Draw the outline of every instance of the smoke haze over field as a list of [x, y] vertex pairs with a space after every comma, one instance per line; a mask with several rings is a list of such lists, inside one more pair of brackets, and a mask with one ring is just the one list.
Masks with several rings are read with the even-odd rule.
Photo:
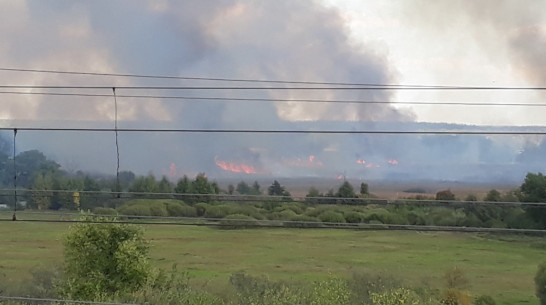
[[[543, 51], [546, 47], [543, 3], [536, 0], [523, 7], [511, 1], [473, 3], [457, 1], [414, 2], [410, 5], [379, 5], [374, 1], [249, 1], [239, 0], [143, 1], [62, 1], [54, 3], [1, 1], [0, 17], [4, 25], [1, 29], [0, 68], [9, 68], [243, 79], [357, 83], [368, 84], [487, 85], [545, 86]], [[502, 128], [513, 130], [519, 126], [543, 126], [544, 107], [425, 106], [403, 105], [404, 101], [454, 101], [512, 103], [540, 103], [544, 96], [535, 92], [488, 92], [365, 90], [131, 90], [118, 88], [125, 86], [252, 86], [298, 87], [298, 84], [275, 84], [17, 72], [0, 70], [0, 85], [116, 86], [119, 128], [322, 130], [455, 130]], [[336, 177], [340, 175], [365, 179], [509, 180], [519, 182], [527, 171], [542, 171], [546, 148], [542, 137], [534, 136], [276, 134], [152, 133], [120, 132], [121, 169], [143, 174], [151, 172], [173, 178], [205, 172], [211, 176]], [[0, 94], [0, 127], [113, 128], [115, 116], [113, 90], [77, 90], [29, 89], [20, 91], [36, 93], [44, 92], [98, 94], [103, 96], [68, 96]], [[37, 148], [62, 164], [64, 169], [111, 173], [115, 168], [115, 144], [113, 132], [19, 131], [17, 141], [17, 151]], [[126, 95], [145, 95], [248, 99], [244, 101], [158, 98], [131, 98]], [[385, 102], [376, 104], [334, 103], [298, 103], [297, 99], [372, 101]], [[280, 103], [260, 99], [286, 99]], [[5, 131], [2, 138], [11, 139], [11, 134]]]

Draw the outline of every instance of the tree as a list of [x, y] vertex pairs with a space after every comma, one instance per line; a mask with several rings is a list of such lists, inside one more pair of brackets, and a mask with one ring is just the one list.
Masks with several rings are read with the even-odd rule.
[[[61, 166], [57, 163], [47, 159], [43, 153], [37, 150], [30, 150], [18, 154], [15, 158], [15, 164], [17, 172], [17, 184], [20, 186], [30, 188], [34, 182], [34, 178], [39, 174], [50, 174], [55, 175], [59, 173], [58, 171]], [[9, 176], [13, 177], [13, 166], [11, 166]]]
[[[528, 173], [523, 183], [520, 188], [521, 189], [520, 196], [522, 201], [527, 202], [546, 202], [546, 177], [541, 173], [536, 174]], [[534, 207], [530, 206], [525, 209], [527, 215], [537, 223], [541, 228], [546, 228], [546, 209], [542, 207]]]
[[344, 181], [342, 185], [339, 188], [336, 194], [337, 197], [346, 198], [355, 198], [356, 196], [353, 187], [348, 181]]
[[235, 191], [235, 187], [231, 184], [229, 184], [228, 187], [228, 193], [229, 195], [233, 195], [234, 191]]
[[252, 196], [253, 195], [260, 195], [261, 193], [260, 186], [258, 182], [256, 180], [252, 186], [251, 191]]
[[248, 184], [246, 182], [242, 181], [238, 183], [235, 190], [240, 194], [242, 195], [249, 194], [250, 192], [250, 188]]
[[129, 188], [129, 187], [132, 183], [136, 177], [136, 175], [131, 171], [121, 171], [118, 176], [119, 180], [119, 191], [125, 190]]
[[36, 190], [36, 192], [32, 192], [32, 205], [39, 210], [45, 210], [49, 208], [51, 204], [51, 195], [42, 191], [51, 190], [53, 189], [53, 180], [50, 174], [37, 174], [32, 187], [33, 190]]
[[546, 200], [546, 177], [541, 173], [536, 174], [528, 173], [525, 178], [524, 182], [521, 186], [521, 196], [522, 201], [527, 202], [541, 202]]
[[157, 182], [155, 178], [152, 174], [147, 175], [149, 176], [143, 177], [145, 176], [140, 176], [134, 179], [134, 181], [128, 191], [132, 192], [153, 193], [158, 191], [158, 187]]
[[272, 196], [282, 196], [284, 191], [284, 189], [277, 180], [274, 180], [273, 184], [268, 188], [268, 194]]
[[491, 189], [493, 190], [490, 190], [484, 199], [486, 201], [496, 202], [500, 202], [501, 200], [501, 193], [495, 189]]
[[455, 195], [450, 191], [452, 190], [444, 190], [436, 193], [436, 200], [455, 200]]
[[137, 226], [110, 222], [102, 218], [86, 218], [83, 220], [104, 221], [104, 223], [96, 224], [82, 222], [72, 226], [64, 239], [64, 255], [66, 280], [62, 286], [63, 296], [70, 299], [101, 301], [115, 294], [133, 293], [144, 285], [151, 273], [151, 268], [148, 261], [148, 245], [143, 238], [143, 230]]
[[363, 195], [368, 195], [369, 193], [369, 187], [367, 183], [361, 183], [360, 188], [360, 194]]
[[179, 179], [176, 186], [174, 190], [175, 190], [176, 193], [186, 194], [187, 193], [192, 193], [191, 187], [191, 183], [189, 179], [185, 174], [183, 177], [184, 178]]
[[201, 173], [197, 175], [195, 179], [192, 183], [192, 189], [194, 193], [199, 194], [213, 194], [214, 190], [213, 189], [208, 181], [208, 179], [204, 173]]
[[158, 184], [158, 192], [161, 193], [172, 193], [173, 188], [171, 182], [167, 179], [166, 175], [165, 177], [164, 175]]
[[535, 277], [536, 295], [539, 299], [541, 305], [546, 305], [546, 262], [542, 262], [538, 267], [537, 273], [536, 273]]

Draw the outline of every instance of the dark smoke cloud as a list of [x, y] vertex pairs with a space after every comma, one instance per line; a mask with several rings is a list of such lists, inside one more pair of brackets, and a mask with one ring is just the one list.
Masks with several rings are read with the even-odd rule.
[[[395, 83], [394, 73], [385, 56], [365, 47], [356, 47], [349, 42], [344, 21], [336, 11], [322, 6], [316, 1], [237, 1], [194, 1], [63, 1], [53, 5], [36, 1], [18, 5], [11, 11], [0, 12], [11, 31], [0, 30], [7, 43], [0, 45], [0, 65], [65, 70], [264, 79], [339, 81], [362, 83]], [[249, 163], [264, 175], [287, 176], [334, 176], [342, 173], [353, 177], [382, 178], [483, 179], [487, 174], [487, 166], [513, 161], [516, 148], [497, 139], [469, 137], [328, 135], [183, 134], [119, 133], [121, 169], [144, 174], [151, 170], [157, 175], [167, 174], [175, 163], [178, 173], [190, 175], [205, 171], [212, 176], [227, 174], [215, 165], [215, 160], [237, 163]], [[424, 128], [412, 122], [411, 113], [402, 113], [389, 105], [306, 104], [257, 102], [218, 102], [129, 99], [118, 97], [119, 128], [184, 128], [341, 130], [396, 129], [403, 130]], [[14, 96], [7, 102], [9, 117], [21, 120], [11, 126], [113, 127], [114, 97], [89, 98], [33, 97]], [[18, 150], [38, 148], [67, 167], [113, 174], [115, 165], [114, 133], [19, 132]], [[151, 93], [208, 97], [339, 99], [390, 101], [390, 93], [379, 91], [360, 92], [320, 91], [304, 92], [294, 90], [241, 93], [234, 90], [229, 92], [195, 91]], [[107, 86], [142, 85], [212, 85], [205, 82], [167, 81], [105, 77], [97, 78], [57, 75], [3, 73], [0, 77], [4, 82], [26, 84], [100, 85]], [[142, 92], [117, 90], [118, 94], [138, 94]], [[487, 165], [482, 169], [475, 170], [476, 165]], [[515, 171], [507, 170], [503, 174], [512, 175]], [[357, 164], [357, 160], [365, 160], [366, 164]]]

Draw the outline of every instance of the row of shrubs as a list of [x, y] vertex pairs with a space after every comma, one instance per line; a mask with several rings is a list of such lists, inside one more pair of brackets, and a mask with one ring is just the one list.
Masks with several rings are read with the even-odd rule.
[[334, 205], [315, 205], [298, 202], [263, 202], [241, 203], [227, 202], [187, 204], [181, 200], [167, 199], [134, 199], [126, 202], [115, 209], [99, 207], [94, 209], [94, 214], [105, 215], [128, 215], [137, 216], [205, 218], [230, 220], [232, 224], [236, 220], [244, 220], [239, 224], [254, 225], [253, 221], [266, 220], [285, 221], [285, 225], [300, 226], [304, 223], [327, 223], [419, 225], [481, 227], [512, 228], [535, 228], [536, 224], [531, 221], [523, 209], [519, 207], [497, 207], [488, 205], [467, 207], [451, 207], [427, 205], [416, 206], [408, 205], [389, 206], [375, 205], [360, 206]]

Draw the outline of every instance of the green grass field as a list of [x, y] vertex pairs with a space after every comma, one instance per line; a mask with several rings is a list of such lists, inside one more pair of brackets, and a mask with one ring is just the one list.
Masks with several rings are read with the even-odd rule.
[[[292, 281], [308, 281], [332, 275], [348, 278], [354, 271], [395, 276], [410, 285], [442, 288], [442, 276], [447, 269], [457, 266], [465, 270], [472, 284], [468, 290], [474, 295], [489, 294], [500, 304], [539, 304], [534, 294], [533, 278], [539, 262], [546, 259], [546, 241], [539, 237], [500, 236], [493, 238], [478, 234], [417, 232], [403, 231], [361, 231], [326, 229], [263, 229], [223, 230], [205, 227], [162, 225], [145, 225], [146, 237], [151, 243], [151, 257], [156, 266], [168, 269], [175, 263], [179, 270], [186, 270], [198, 281], [207, 282], [207, 290], [222, 289], [228, 286], [228, 278], [232, 273], [243, 271], [253, 275], [265, 275], [272, 279], [280, 279]], [[18, 222], [0, 222], [0, 274], [4, 275], [0, 280], [15, 283], [29, 278], [31, 270], [39, 266], [49, 266], [62, 263], [62, 236], [69, 229], [69, 224]]]

